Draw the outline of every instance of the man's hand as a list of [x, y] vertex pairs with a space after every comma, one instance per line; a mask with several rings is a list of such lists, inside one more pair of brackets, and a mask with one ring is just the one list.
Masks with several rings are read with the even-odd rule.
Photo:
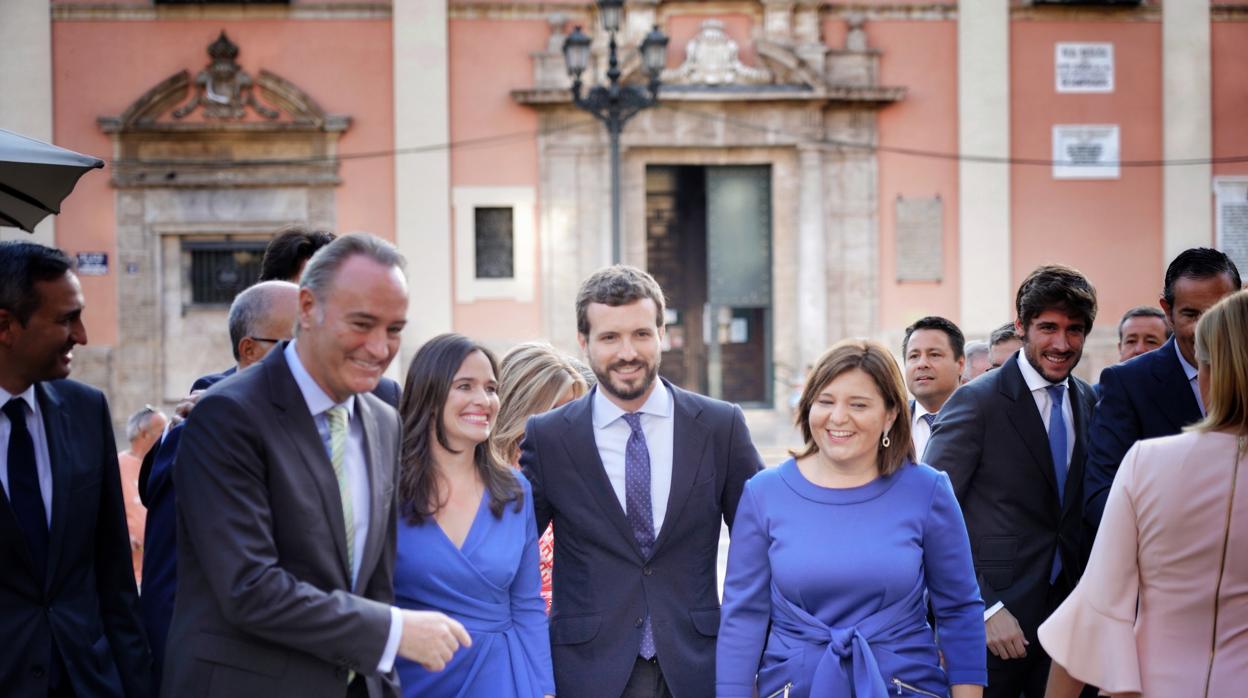
[[1022, 629], [1013, 615], [1005, 608], [1001, 608], [985, 622], [988, 649], [996, 656], [1002, 659], [1017, 659], [1026, 657], [1026, 647], [1030, 643], [1025, 639]]
[[171, 423], [171, 425], [175, 425], [186, 419], [205, 390], [196, 390], [185, 397], [176, 405]]
[[403, 628], [398, 653], [402, 657], [416, 662], [429, 671], [441, 671], [459, 648], [471, 646], [472, 641], [468, 633], [460, 623], [440, 612], [402, 610]]

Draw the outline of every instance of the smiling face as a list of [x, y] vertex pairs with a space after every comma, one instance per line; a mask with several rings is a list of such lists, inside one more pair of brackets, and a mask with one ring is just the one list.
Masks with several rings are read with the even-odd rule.
[[905, 378], [907, 388], [929, 413], [938, 412], [940, 408], [959, 385], [965, 358], [955, 358], [948, 334], [939, 329], [920, 329], [914, 331], [907, 342], [905, 360]]
[[1160, 301], [1163, 310], [1169, 319], [1173, 328], [1176, 341], [1184, 358], [1192, 365], [1196, 366], [1195, 351], [1195, 330], [1200, 317], [1223, 297], [1237, 290], [1229, 274], [1222, 273], [1215, 276], [1203, 278], [1179, 277], [1173, 284], [1174, 304], [1167, 303], [1164, 297]]
[[1120, 330], [1121, 337], [1118, 347], [1120, 356], [1119, 361], [1124, 361], [1162, 346], [1167, 340], [1167, 325], [1164, 318], [1153, 316], [1132, 316], [1122, 323]]
[[397, 267], [386, 266], [362, 255], [354, 255], [343, 262], [321, 301], [308, 288], [301, 289], [299, 299], [299, 329], [297, 350], [304, 365], [320, 387], [337, 403], [353, 394], [368, 392], [375, 388], [385, 370], [398, 351], [401, 331], [405, 325], [408, 301], [405, 278]]
[[1080, 317], [1073, 317], [1059, 309], [1047, 309], [1032, 318], [1027, 328], [1017, 327], [1023, 338], [1024, 354], [1031, 365], [1049, 382], [1056, 383], [1066, 379], [1080, 360], [1087, 329], [1086, 321]]
[[654, 386], [660, 361], [662, 328], [657, 325], [657, 309], [653, 300], [646, 298], [623, 305], [611, 306], [600, 303], [590, 303], [586, 310], [589, 326], [589, 335], [578, 334], [578, 340], [606, 397], [625, 411], [634, 412], [644, 404]]
[[480, 351], [473, 351], [464, 359], [452, 380], [442, 412], [442, 427], [447, 444], [455, 451], [468, 451], [487, 440], [495, 423], [500, 404], [496, 377], [489, 359]]
[[856, 473], [871, 467], [879, 468], [879, 451], [883, 434], [891, 428], [898, 415], [897, 408], [889, 409], [886, 405], [885, 398], [870, 375], [861, 369], [855, 368], [844, 372], [834, 378], [819, 391], [808, 413], [808, 423], [813, 440], [821, 457], [838, 469]]
[[80, 284], [76, 276], [68, 271], [63, 275], [52, 280], [34, 282], [33, 286], [40, 299], [38, 306], [24, 325], [12, 312], [0, 309], [0, 342], [5, 350], [4, 366], [0, 371], [5, 389], [12, 393], [21, 393], [33, 383], [64, 378], [70, 375], [73, 346], [87, 343], [87, 336], [82, 320], [84, 301]]

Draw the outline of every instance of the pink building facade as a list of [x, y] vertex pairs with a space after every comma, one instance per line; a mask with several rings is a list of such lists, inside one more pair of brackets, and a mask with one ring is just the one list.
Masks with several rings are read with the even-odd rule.
[[[1113, 357], [1116, 319], [1130, 306], [1156, 303], [1166, 262], [1185, 247], [1216, 244], [1248, 267], [1248, 79], [1248, 2], [1149, 0], [1133, 4], [1018, 1], [627, 0], [622, 34], [625, 80], [642, 79], [635, 45], [656, 24], [671, 38], [660, 105], [638, 115], [625, 128], [621, 164], [622, 260], [654, 271], [670, 294], [665, 370], [677, 382], [760, 409], [783, 409], [788, 386], [829, 343], [846, 336], [873, 336], [897, 345], [906, 324], [928, 313], [952, 318], [973, 338], [1012, 318], [1013, 290], [1040, 263], [1065, 262], [1086, 272], [1098, 288], [1102, 310], [1080, 373], [1093, 378]], [[603, 79], [606, 43], [593, 2], [558, 0], [410, 2], [163, 3], [150, 0], [7, 0], [0, 4], [0, 89], [0, 125], [104, 158], [109, 166], [84, 178], [59, 215], [36, 235], [83, 259], [89, 345], [78, 353], [76, 375], [108, 390], [117, 414], [181, 397], [195, 376], [231, 365], [224, 318], [230, 292], [244, 281], [268, 232], [289, 223], [371, 232], [394, 241], [407, 256], [413, 300], [404, 358], [429, 335], [454, 329], [499, 348], [538, 337], [575, 349], [574, 294], [582, 277], [611, 261], [608, 141], [603, 127], [571, 104], [560, 46], [578, 24], [595, 39], [591, 83]]]

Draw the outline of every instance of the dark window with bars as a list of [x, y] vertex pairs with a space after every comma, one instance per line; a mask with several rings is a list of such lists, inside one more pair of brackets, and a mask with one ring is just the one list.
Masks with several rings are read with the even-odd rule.
[[266, 245], [264, 241], [216, 241], [210, 242], [186, 242], [182, 248], [190, 254], [192, 305], [229, 305], [237, 294], [257, 282], [260, 272], [261, 261]]
[[475, 276], [479, 279], [507, 279], [514, 278], [514, 252], [513, 209], [509, 207], [476, 207], [474, 211], [475, 227]]

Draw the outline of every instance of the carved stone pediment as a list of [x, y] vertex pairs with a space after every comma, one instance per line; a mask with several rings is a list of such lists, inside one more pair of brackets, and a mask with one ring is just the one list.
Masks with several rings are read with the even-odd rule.
[[112, 169], [112, 183], [118, 187], [193, 187], [317, 186], [338, 184], [337, 140], [350, 124], [350, 117], [327, 113], [315, 100], [295, 84], [263, 68], [254, 78], [237, 63], [239, 48], [222, 32], [208, 49], [211, 61], [193, 77], [188, 70], [180, 70], [143, 93], [120, 116], [103, 116], [97, 120], [102, 131], [112, 135], [118, 156]]
[[349, 117], [327, 113], [306, 93], [288, 80], [262, 68], [255, 79], [237, 63], [238, 47], [223, 33], [208, 47], [211, 62], [192, 79], [188, 70], [179, 71], [151, 88], [136, 100], [119, 116], [100, 117], [97, 122], [105, 133], [139, 130], [238, 130], [307, 128], [332, 132], [345, 131], [351, 122]]
[[763, 84], [772, 82], [773, 75], [767, 70], [746, 66], [740, 61], [738, 44], [724, 32], [724, 23], [717, 19], [709, 19], [702, 22], [701, 29], [686, 45], [686, 60], [680, 67], [663, 71], [662, 80], [665, 84], [706, 85], [749, 84]]

